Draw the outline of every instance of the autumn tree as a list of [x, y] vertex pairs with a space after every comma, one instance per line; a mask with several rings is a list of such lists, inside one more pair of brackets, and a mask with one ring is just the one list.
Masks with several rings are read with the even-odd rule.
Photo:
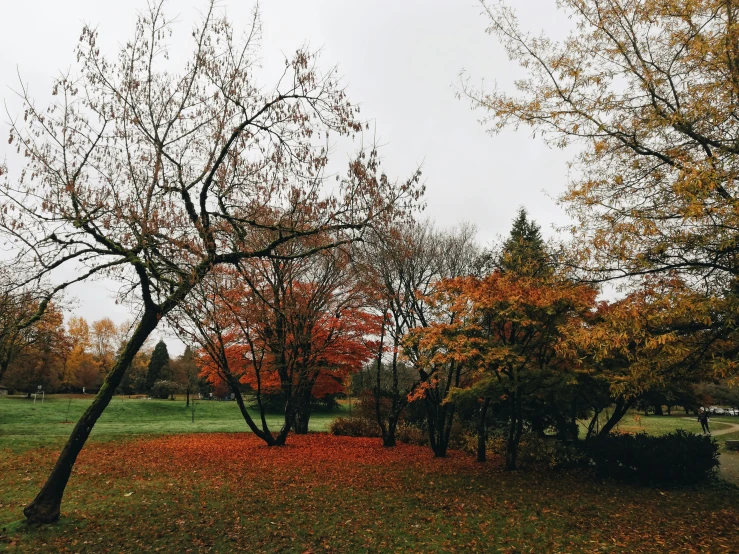
[[[0, 382], [16, 358], [25, 350], [33, 345], [39, 337], [39, 321], [47, 307], [48, 297], [44, 296], [45, 291], [32, 285], [23, 285], [24, 277], [18, 278], [8, 265], [2, 264], [0, 268]], [[58, 321], [59, 311], [58, 306], [51, 306], [49, 317], [53, 321]]]
[[93, 322], [91, 335], [93, 351], [95, 356], [101, 364], [103, 371], [107, 373], [111, 366], [115, 354], [119, 347], [118, 341], [120, 337], [118, 326], [109, 318], [104, 318]]
[[467, 277], [444, 281], [438, 285], [430, 301], [436, 309], [456, 316], [414, 332], [413, 339], [420, 354], [420, 364], [430, 368], [454, 364], [468, 368], [472, 373], [468, 376], [467, 385], [472, 395], [486, 399], [485, 408], [490, 402], [501, 403], [507, 413], [508, 425], [507, 436], [506, 469], [516, 469], [518, 447], [526, 420], [526, 405], [537, 392], [550, 384], [552, 373], [568, 361], [558, 352], [563, 332], [572, 319], [581, 319], [593, 305], [595, 292], [590, 286], [574, 284], [571, 280], [554, 275], [543, 278], [511, 272], [496, 271], [483, 278]]
[[30, 396], [40, 386], [47, 392], [55, 392], [63, 385], [65, 364], [70, 348], [70, 344], [63, 323], [63, 313], [52, 303], [45, 311], [44, 315], [32, 325], [25, 328], [17, 339], [21, 341], [13, 345], [14, 355], [9, 359], [8, 368], [3, 377], [3, 383], [10, 388], [24, 392]]
[[[553, 145], [578, 144], [583, 150], [575, 161], [576, 176], [562, 199], [578, 223], [573, 228], [579, 258], [571, 261], [603, 279], [650, 274], [676, 274], [688, 285], [718, 297], [735, 293], [737, 274], [737, 176], [736, 117], [739, 74], [736, 57], [739, 52], [738, 3], [731, 0], [667, 1], [650, 0], [636, 1], [566, 0], [558, 4], [574, 23], [570, 36], [560, 41], [530, 35], [519, 27], [513, 9], [501, 2], [483, 5], [490, 22], [489, 32], [500, 39], [512, 60], [523, 66], [528, 77], [517, 81], [518, 94], [478, 89], [465, 80], [463, 89], [475, 106], [488, 112], [492, 132], [525, 123]], [[736, 324], [733, 313], [721, 316], [728, 334]]]
[[[688, 387], [717, 374], [733, 373], [733, 357], [724, 355], [736, 346], [736, 330], [729, 334], [722, 319], [723, 314], [735, 311], [737, 304], [733, 295], [722, 298], [706, 298], [703, 294], [694, 290], [677, 277], [654, 277], [645, 280], [639, 288], [620, 300], [610, 303], [602, 302], [586, 323], [571, 330], [569, 345], [578, 348], [575, 354], [582, 363], [581, 371], [591, 377], [594, 386], [583, 392], [586, 398], [590, 396], [593, 415], [588, 431], [588, 436], [605, 436], [615, 427], [628, 410], [640, 398], [675, 387]], [[607, 408], [611, 408], [609, 416], [600, 429], [596, 429], [598, 415]]]
[[66, 361], [65, 368], [65, 383], [68, 389], [80, 389], [84, 392], [91, 392], [98, 389], [101, 383], [103, 377], [101, 369], [101, 362], [92, 354], [80, 345], [76, 345], [72, 349]]
[[731, 0], [670, 1], [652, 0], [634, 1], [566, 0], [558, 4], [574, 23], [572, 33], [562, 41], [530, 35], [519, 27], [514, 10], [500, 1], [484, 7], [490, 23], [489, 32], [500, 38], [511, 59], [524, 67], [527, 77], [517, 81], [518, 94], [476, 89], [465, 82], [464, 90], [476, 106], [489, 112], [487, 121], [496, 132], [508, 126], [529, 125], [552, 145], [578, 143], [584, 150], [577, 160], [578, 175], [563, 198], [580, 224], [574, 229], [593, 257], [594, 268], [612, 276], [674, 271], [705, 279], [722, 290], [736, 277], [736, 214], [733, 206], [737, 191], [736, 109], [739, 90], [739, 71], [736, 60], [739, 31], [736, 26], [739, 4]]
[[195, 354], [190, 345], [186, 345], [185, 349], [181, 356], [169, 362], [170, 372], [171, 379], [182, 386], [185, 392], [186, 398], [186, 407], [190, 407], [190, 397], [192, 392], [198, 388], [198, 377], [200, 372], [195, 359]]
[[395, 432], [402, 413], [408, 402], [408, 396], [419, 382], [418, 376], [409, 380], [402, 357], [403, 341], [410, 329], [428, 324], [431, 320], [424, 297], [429, 294], [434, 283], [444, 276], [446, 248], [452, 241], [451, 236], [459, 234], [458, 239], [468, 247], [474, 233], [471, 226], [447, 233], [435, 229], [429, 221], [397, 225], [377, 231], [355, 249], [353, 269], [367, 299], [367, 304], [379, 317], [381, 323], [371, 385], [366, 386], [374, 395], [375, 417], [380, 428], [384, 446], [396, 445]]
[[[47, 523], [58, 519], [61, 499], [78, 453], [141, 346], [163, 318], [216, 266], [273, 256], [275, 248], [299, 237], [320, 236], [323, 241], [310, 247], [312, 251], [357, 240], [367, 224], [412, 207], [420, 192], [416, 176], [401, 184], [373, 176], [371, 155], [361, 154], [352, 159], [346, 177], [328, 181], [326, 136], [353, 135], [361, 130], [356, 108], [347, 98], [334, 70], [322, 74], [315, 55], [302, 48], [286, 61], [282, 75], [272, 87], [256, 80], [260, 26], [257, 14], [243, 40], [211, 1], [193, 30], [190, 59], [179, 72], [167, 59], [171, 22], [156, 1], [139, 18], [133, 35], [110, 60], [98, 46], [97, 30], [85, 26], [77, 52], [78, 68], [64, 73], [53, 84], [51, 105], [39, 106], [21, 82], [19, 92], [25, 116], [12, 119], [10, 141], [28, 161], [24, 170], [0, 180], [0, 229], [17, 247], [14, 265], [37, 280], [47, 275], [59, 280], [75, 272], [53, 290], [103, 274], [120, 282], [122, 300], [135, 303], [140, 314], [128, 341], [115, 360], [94, 401], [79, 420], [41, 492], [23, 511], [30, 522]], [[293, 256], [307, 255], [307, 251], [295, 250]]]
[[[198, 302], [178, 310], [187, 314], [187, 322], [180, 322], [177, 327], [198, 342], [206, 355], [204, 370], [212, 383], [225, 382], [235, 396], [247, 425], [269, 445], [282, 445], [291, 429], [299, 433], [307, 433], [312, 399], [343, 391], [343, 381], [350, 372], [359, 370], [368, 357], [375, 318], [361, 309], [361, 297], [357, 292], [347, 268], [349, 260], [345, 252], [337, 250], [299, 259], [282, 259], [244, 264], [219, 283], [213, 279], [203, 285], [213, 288], [198, 297]], [[264, 396], [278, 395], [284, 406], [285, 422], [275, 437], [266, 424]], [[261, 429], [253, 422], [244, 405], [240, 385], [246, 385], [254, 392], [261, 419]]]
[[[400, 261], [400, 274], [396, 274], [392, 279], [400, 278], [379, 290], [382, 299], [391, 301], [386, 309], [385, 333], [402, 347], [404, 357], [411, 363], [418, 373], [418, 378], [407, 395], [407, 399], [422, 402], [425, 410], [429, 441], [435, 456], [444, 457], [448, 447], [456, 405], [448, 399], [451, 388], [461, 386], [464, 366], [451, 359], [439, 364], [428, 364], [424, 352], [420, 349], [414, 333], [437, 323], [442, 324], [452, 321], [456, 318], [455, 312], [442, 309], [440, 305], [430, 302], [436, 287], [443, 280], [476, 274], [481, 271], [481, 252], [475, 241], [475, 228], [469, 225], [462, 225], [458, 228], [447, 231], [433, 231], [430, 227], [413, 229], [408, 227], [408, 232], [416, 234], [414, 240], [405, 235], [409, 250], [403, 252], [403, 246], [392, 256], [399, 256], [396, 261]], [[381, 370], [381, 354], [378, 354], [378, 371]]]
[[89, 349], [91, 346], [90, 330], [87, 322], [82, 316], [71, 316], [67, 322], [67, 332], [73, 347], [79, 346], [84, 349]]

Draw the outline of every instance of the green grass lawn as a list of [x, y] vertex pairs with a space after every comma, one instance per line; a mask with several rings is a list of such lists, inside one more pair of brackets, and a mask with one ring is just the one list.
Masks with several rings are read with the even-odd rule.
[[[700, 424], [695, 416], [685, 416], [684, 412], [675, 412], [671, 415], [657, 416], [653, 415], [645, 416], [642, 412], [630, 411], [623, 418], [616, 428], [616, 432], [626, 432], [630, 433], [643, 432], [652, 435], [662, 435], [680, 429], [698, 434], [702, 433]], [[711, 416], [709, 426], [712, 431], [717, 431], [728, 428], [730, 424], [739, 424], [739, 417], [727, 416]], [[739, 432], [714, 436], [723, 452], [726, 439], [738, 439]], [[588, 421], [580, 421], [581, 436], [586, 435]], [[601, 421], [606, 421], [604, 416]]]
[[503, 471], [503, 461], [497, 456], [480, 465], [470, 456], [454, 450], [447, 459], [435, 459], [428, 448], [403, 445], [388, 450], [376, 439], [358, 439], [318, 434], [292, 438], [285, 448], [266, 448], [251, 434], [202, 434], [124, 437], [88, 445], [80, 456], [62, 507], [63, 518], [56, 524], [28, 529], [19, 522], [22, 506], [34, 496], [53, 463], [55, 451], [31, 449], [0, 459], [0, 547], [15, 552], [298, 552], [352, 553], [357, 552], [501, 552], [567, 553], [591, 552], [730, 552], [739, 542], [736, 489], [717, 486], [670, 489], [642, 488], [596, 479], [586, 471]]
[[[547, 471], [531, 467], [515, 472], [504, 472], [501, 458], [494, 456], [485, 464], [477, 464], [471, 456], [453, 450], [447, 459], [435, 459], [428, 448], [403, 445], [393, 449], [382, 448], [378, 439], [353, 439], [320, 434], [290, 438], [285, 448], [268, 448], [249, 433], [234, 402], [198, 401], [194, 420], [182, 401], [115, 398], [95, 428], [76, 465], [62, 504], [62, 519], [57, 524], [28, 529], [22, 523], [22, 509], [39, 490], [73, 424], [92, 398], [49, 397], [43, 405], [24, 398], [0, 398], [0, 551], [39, 552], [363, 552], [729, 552], [739, 541], [737, 489], [720, 483], [697, 487], [660, 490], [595, 479], [589, 470]], [[622, 424], [622, 431], [634, 426], [657, 435], [681, 427], [693, 431], [698, 422], [668, 416], [636, 419], [630, 413]], [[333, 418], [348, 412], [348, 406], [334, 412], [312, 414], [311, 430], [324, 432]], [[713, 418], [711, 424], [718, 428], [720, 420], [733, 418]], [[277, 426], [280, 416], [269, 418]]]
[[[191, 433], [237, 432], [249, 431], [236, 403], [232, 401], [195, 401], [193, 421], [193, 407], [186, 408], [184, 400], [162, 400], [132, 399], [125, 397], [114, 397], [93, 429], [90, 440], [104, 441], [123, 435], [153, 435]], [[58, 446], [67, 439], [75, 422], [94, 398], [70, 398], [63, 395], [49, 395], [43, 403], [22, 397], [0, 397], [0, 449], [16, 450], [38, 446]], [[346, 408], [342, 406], [333, 411], [312, 413], [310, 423], [310, 431], [327, 431], [332, 420], [345, 412]], [[271, 429], [278, 430], [283, 420], [281, 414], [271, 414], [266, 418]], [[256, 412], [251, 413], [258, 420]]]

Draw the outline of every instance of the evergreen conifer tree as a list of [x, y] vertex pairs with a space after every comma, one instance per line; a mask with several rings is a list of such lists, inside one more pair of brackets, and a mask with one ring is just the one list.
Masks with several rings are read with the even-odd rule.
[[148, 366], [147, 377], [147, 390], [151, 390], [151, 389], [155, 382], [167, 378], [166, 374], [168, 370], [170, 360], [166, 344], [161, 339], [156, 345], [153, 352]]
[[525, 208], [521, 207], [515, 220], [508, 238], [504, 241], [498, 264], [501, 270], [519, 273], [523, 275], [536, 276], [548, 273], [551, 269], [551, 260], [544, 241], [541, 235], [540, 228], [534, 221], [529, 219]]

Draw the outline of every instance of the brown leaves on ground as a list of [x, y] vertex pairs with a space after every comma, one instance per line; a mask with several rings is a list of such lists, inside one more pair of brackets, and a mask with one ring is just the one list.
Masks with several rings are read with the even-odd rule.
[[253, 434], [204, 434], [171, 436], [92, 444], [83, 451], [62, 508], [64, 516], [60, 524], [30, 530], [6, 525], [20, 517], [21, 506], [32, 498], [54, 459], [54, 454], [40, 449], [0, 460], [0, 534], [4, 543], [24, 551], [36, 551], [44, 544], [52, 551], [99, 552], [175, 551], [326, 552], [699, 552], [729, 552], [739, 541], [736, 523], [739, 512], [732, 502], [737, 491], [714, 488], [660, 491], [599, 482], [583, 473], [502, 472], [498, 459], [482, 465], [463, 453], [452, 451], [447, 459], [435, 459], [428, 449], [405, 445], [383, 449], [377, 439], [362, 439], [315, 434], [294, 437], [287, 447], [266, 447]]

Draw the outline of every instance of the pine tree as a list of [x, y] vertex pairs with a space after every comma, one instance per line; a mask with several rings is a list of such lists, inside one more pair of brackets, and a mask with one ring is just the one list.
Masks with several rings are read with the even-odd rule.
[[166, 344], [161, 339], [156, 345], [153, 352], [148, 366], [147, 377], [147, 390], [150, 390], [156, 381], [166, 379], [167, 375], [165, 375], [168, 369], [170, 360]]
[[525, 208], [521, 207], [514, 222], [509, 236], [504, 243], [498, 264], [501, 270], [505, 272], [513, 272], [533, 276], [548, 272], [551, 268], [551, 260], [540, 232], [540, 228], [534, 221], [529, 219]]

